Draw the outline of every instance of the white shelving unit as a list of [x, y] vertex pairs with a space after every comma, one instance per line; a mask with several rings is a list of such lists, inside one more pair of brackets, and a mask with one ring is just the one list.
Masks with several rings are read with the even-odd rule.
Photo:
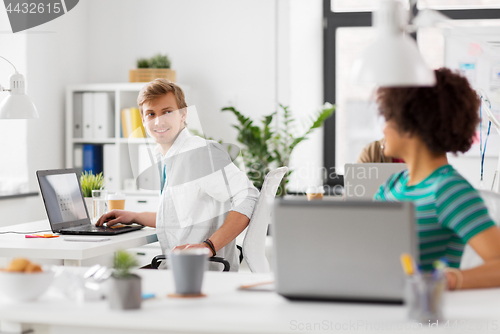
[[[125, 108], [132, 108], [137, 107], [136, 101], [139, 92], [146, 83], [110, 83], [108, 84], [90, 84], [70, 85], [66, 89], [66, 167], [71, 168], [75, 167], [74, 152], [76, 146], [87, 144], [105, 144], [115, 145], [114, 154], [112, 160], [117, 162], [113, 166], [111, 175], [105, 175], [106, 179], [110, 178], [114, 178], [116, 187], [107, 190], [112, 192], [117, 191], [124, 192], [124, 180], [129, 179], [136, 178], [138, 169], [138, 147], [142, 144], [147, 144], [154, 148], [155, 142], [150, 138], [121, 138], [121, 110]], [[87, 92], [104, 92], [109, 94], [113, 103], [113, 108], [109, 111], [114, 113], [114, 137], [100, 139], [92, 138], [74, 138], [75, 95]], [[159, 193], [156, 191], [151, 191], [139, 190], [134, 192], [126, 191], [126, 195], [135, 196], [139, 205], [134, 207], [145, 209], [144, 201]], [[189, 87], [179, 84], [184, 91], [187, 98], [189, 91]]]

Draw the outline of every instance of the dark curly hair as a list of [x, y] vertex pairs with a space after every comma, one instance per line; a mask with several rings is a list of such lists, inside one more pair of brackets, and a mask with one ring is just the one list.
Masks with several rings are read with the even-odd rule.
[[449, 152], [465, 152], [470, 149], [479, 119], [478, 111], [480, 104], [480, 100], [466, 78], [446, 68], [435, 70], [437, 84], [432, 87], [382, 87], [377, 90], [377, 100], [380, 109], [380, 113], [388, 121], [394, 121], [399, 131], [419, 136], [430, 150], [437, 155]]

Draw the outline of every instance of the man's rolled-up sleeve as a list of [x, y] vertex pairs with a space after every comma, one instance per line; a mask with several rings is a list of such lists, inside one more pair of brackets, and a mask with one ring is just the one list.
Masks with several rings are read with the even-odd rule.
[[239, 170], [235, 165], [231, 163], [224, 170], [228, 182], [232, 200], [232, 210], [241, 213], [251, 219], [255, 207], [259, 197], [259, 192], [257, 189], [248, 178], [246, 174]]
[[235, 211], [247, 216], [250, 220], [259, 197], [259, 192], [248, 178], [246, 174], [237, 167], [232, 162], [226, 150], [219, 143], [212, 143], [209, 147], [213, 169], [213, 176], [217, 175], [217, 177], [210, 177], [205, 184], [205, 192], [212, 197], [220, 201], [225, 201], [229, 199], [231, 202], [231, 211]]

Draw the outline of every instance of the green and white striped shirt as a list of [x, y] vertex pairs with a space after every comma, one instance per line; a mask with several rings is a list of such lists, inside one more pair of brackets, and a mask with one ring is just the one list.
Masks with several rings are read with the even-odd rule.
[[433, 262], [443, 257], [447, 259], [451, 267], [459, 268], [464, 247], [468, 240], [477, 234], [495, 225], [489, 216], [485, 204], [475, 189], [450, 165], [446, 165], [437, 169], [423, 181], [416, 185], [408, 186], [409, 174], [407, 170], [395, 174], [388, 179], [375, 196], [373, 200], [382, 201], [411, 201], [415, 204], [416, 222], [420, 253], [420, 265], [424, 271], [431, 271]]

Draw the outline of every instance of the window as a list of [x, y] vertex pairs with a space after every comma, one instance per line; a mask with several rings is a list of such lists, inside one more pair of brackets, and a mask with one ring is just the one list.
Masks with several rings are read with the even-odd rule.
[[[17, 194], [29, 192], [28, 179], [27, 144], [27, 127], [26, 120], [0, 120], [0, 156], [2, 157], [0, 160], [0, 196], [12, 195]], [[6, 95], [0, 94], [2, 100]]]
[[[334, 170], [343, 175], [344, 163], [354, 162], [363, 147], [370, 142], [381, 138], [382, 134], [373, 100], [373, 88], [351, 86], [349, 82], [350, 69], [354, 60], [376, 36], [372, 27], [371, 12], [377, 2], [370, 0], [324, 0], [324, 101], [337, 105], [336, 115], [325, 122], [324, 141], [324, 163], [327, 170]], [[428, 8], [437, 9], [454, 20], [453, 24], [462, 27], [472, 26], [476, 27], [496, 25], [500, 23], [493, 19], [500, 19], [500, 0], [418, 0], [417, 9]], [[423, 57], [432, 69], [445, 65], [446, 45], [442, 31], [434, 28], [420, 29], [416, 38]], [[334, 186], [343, 179], [329, 176], [328, 185]], [[408, 9], [409, 1], [402, 0]]]

